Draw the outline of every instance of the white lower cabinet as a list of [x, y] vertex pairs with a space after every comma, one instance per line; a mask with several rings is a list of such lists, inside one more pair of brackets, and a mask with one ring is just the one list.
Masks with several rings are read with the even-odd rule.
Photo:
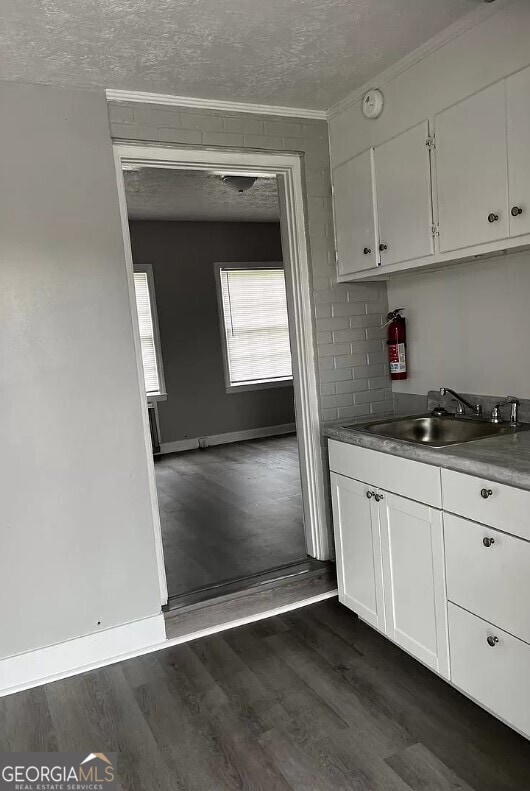
[[332, 472], [331, 477], [339, 592], [339, 600], [407, 651], [445, 677], [449, 675], [443, 546], [443, 532], [441, 514], [438, 510]]
[[449, 671], [442, 514], [437, 509], [391, 494], [380, 492], [379, 515], [381, 530], [386, 630], [387, 636], [407, 651], [448, 679]]
[[530, 644], [530, 542], [491, 528], [446, 513], [444, 517], [447, 584], [447, 596], [450, 601], [497, 625]]
[[[530, 492], [333, 440], [329, 444], [339, 600], [382, 633], [498, 717], [530, 738], [530, 531], [528, 519]], [[380, 485], [358, 481], [359, 477]]]
[[530, 735], [530, 686], [528, 679], [530, 664], [530, 645], [520, 640], [450, 602], [449, 607], [449, 625], [451, 656], [451, 680], [457, 687], [521, 732]]
[[384, 632], [383, 590], [380, 535], [377, 504], [371, 490], [367, 485], [332, 472], [331, 479], [339, 594], [340, 601], [360, 615], [365, 621]]

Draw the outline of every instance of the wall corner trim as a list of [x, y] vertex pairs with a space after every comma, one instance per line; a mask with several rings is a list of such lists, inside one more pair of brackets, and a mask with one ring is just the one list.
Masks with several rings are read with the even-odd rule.
[[214, 111], [225, 113], [243, 113], [320, 120], [327, 120], [327, 111], [313, 109], [241, 102], [233, 101], [205, 99], [194, 97], [115, 89], [106, 89], [106, 97], [108, 102], [123, 102], [149, 104]]
[[483, 21], [506, 7], [510, 0], [498, 0], [494, 3], [485, 3], [455, 22], [402, 58], [352, 92], [327, 110], [327, 117], [329, 121], [347, 110], [360, 101], [367, 90], [376, 87], [380, 88], [394, 79], [442, 47], [478, 25]]
[[162, 613], [152, 616], [56, 644], [9, 657], [0, 660], [0, 697], [101, 667], [139, 653], [144, 653], [152, 646], [157, 646], [166, 641], [165, 621]]

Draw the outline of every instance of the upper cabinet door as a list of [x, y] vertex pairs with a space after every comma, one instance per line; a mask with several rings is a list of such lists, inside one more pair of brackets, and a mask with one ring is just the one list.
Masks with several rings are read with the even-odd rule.
[[440, 251], [447, 252], [506, 238], [509, 234], [505, 81], [501, 81], [435, 116], [437, 188], [438, 198]]
[[332, 173], [335, 228], [337, 255], [338, 275], [346, 275], [378, 266], [373, 183], [373, 150], [368, 150], [334, 169]]
[[386, 624], [386, 635], [410, 653], [445, 677], [449, 678], [449, 671], [442, 516], [440, 511], [386, 492], [380, 492], [379, 513], [380, 517]]
[[509, 177], [510, 236], [517, 236], [530, 233], [530, 67], [506, 79], [507, 103], [507, 122]]
[[383, 590], [379, 525], [376, 501], [369, 486], [335, 473], [331, 473], [331, 485], [335, 539], [339, 600], [355, 612], [367, 622], [384, 631]]
[[378, 214], [381, 260], [383, 266], [433, 255], [431, 178], [428, 123], [424, 122], [396, 137], [375, 149], [376, 194]]

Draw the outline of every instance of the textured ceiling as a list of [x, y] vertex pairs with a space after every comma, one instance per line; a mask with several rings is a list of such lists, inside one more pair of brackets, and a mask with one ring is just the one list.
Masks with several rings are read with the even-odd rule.
[[326, 109], [410, 51], [477, 6], [481, 0], [0, 0], [0, 79], [87, 87], [95, 86], [166, 93], [206, 98]]
[[246, 192], [241, 194], [222, 183], [220, 175], [201, 172], [170, 170], [151, 168], [144, 168], [137, 171], [124, 171], [124, 177], [129, 219], [136, 220], [160, 220], [274, 222], [279, 221], [279, 212], [276, 179], [258, 179], [253, 187]]

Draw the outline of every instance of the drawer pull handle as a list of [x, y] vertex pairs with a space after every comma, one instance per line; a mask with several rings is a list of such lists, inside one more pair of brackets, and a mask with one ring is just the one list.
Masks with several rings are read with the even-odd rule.
[[370, 499], [375, 496], [374, 495], [375, 493], [371, 491], [367, 491], [366, 493], [366, 497], [369, 499]]
[[483, 545], [488, 548], [492, 546], [495, 542], [495, 539], [491, 537], [484, 537], [483, 540]]
[[486, 499], [490, 497], [493, 493], [491, 489], [482, 488], [480, 493], [482, 498]]
[[487, 638], [487, 642], [490, 647], [495, 647], [495, 645], [499, 642], [499, 638], [495, 636], [488, 636]]
[[378, 503], [385, 498], [383, 496], [382, 494], [378, 494], [376, 493], [375, 495], [375, 499], [377, 503]]

